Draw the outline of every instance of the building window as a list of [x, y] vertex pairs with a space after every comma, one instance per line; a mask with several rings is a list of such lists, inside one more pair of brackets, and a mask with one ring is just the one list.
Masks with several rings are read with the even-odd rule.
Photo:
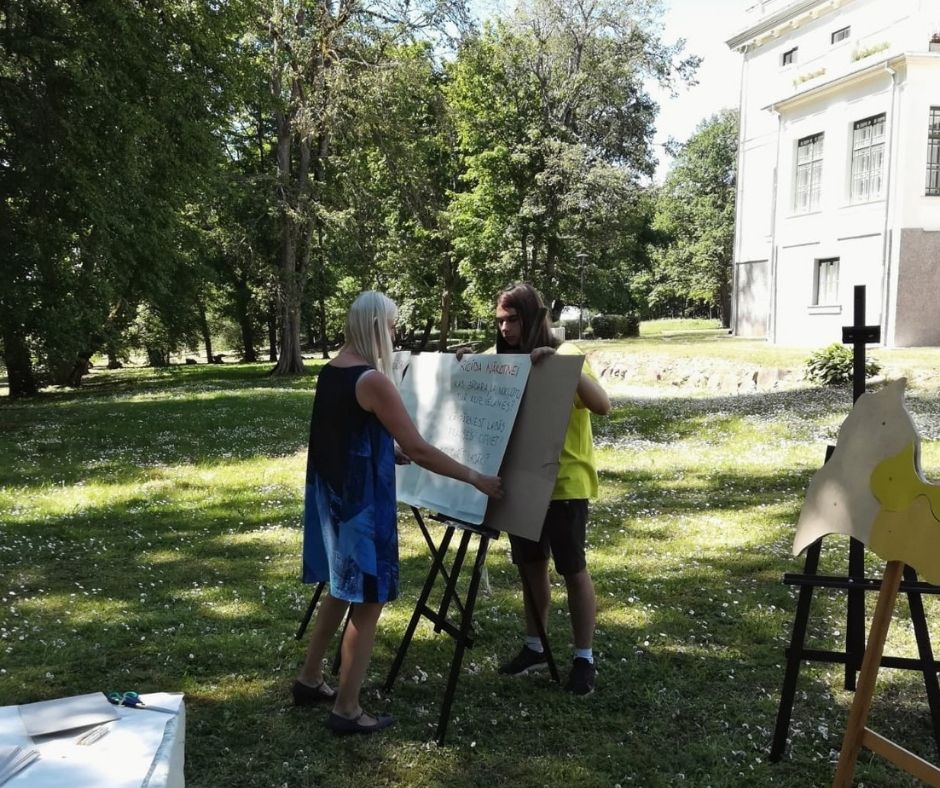
[[926, 196], [940, 196], [940, 107], [935, 106], [930, 108], [928, 135], [927, 167], [926, 176]]
[[848, 39], [850, 35], [850, 26], [846, 26], [833, 32], [831, 35], [831, 44], [835, 44], [844, 40]]
[[839, 258], [816, 259], [815, 268], [814, 296], [813, 305], [838, 305], [838, 288]]
[[820, 201], [823, 147], [823, 133], [799, 139], [797, 147], [797, 153], [795, 201], [795, 212], [803, 213], [818, 209]]
[[853, 135], [851, 168], [850, 201], [855, 202], [878, 198], [881, 194], [885, 133], [885, 113], [858, 121], [853, 124]]
[[784, 66], [792, 64], [797, 62], [797, 55], [798, 47], [793, 47], [793, 48], [784, 52], [782, 56], [782, 65]]

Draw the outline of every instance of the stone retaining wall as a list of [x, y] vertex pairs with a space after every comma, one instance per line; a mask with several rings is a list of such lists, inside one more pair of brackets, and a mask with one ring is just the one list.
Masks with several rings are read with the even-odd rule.
[[617, 355], [601, 351], [596, 351], [588, 354], [593, 371], [602, 379], [615, 383], [641, 385], [666, 383], [674, 386], [713, 390], [718, 393], [730, 394], [793, 388], [803, 383], [804, 377], [802, 369], [738, 366], [732, 362], [715, 359], [679, 359], [641, 355]]

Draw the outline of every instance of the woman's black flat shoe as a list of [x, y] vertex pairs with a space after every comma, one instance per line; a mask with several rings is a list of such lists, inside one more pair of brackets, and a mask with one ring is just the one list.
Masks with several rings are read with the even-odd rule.
[[336, 692], [328, 688], [324, 681], [313, 687], [302, 683], [299, 681], [295, 681], [291, 689], [293, 700], [295, 706], [311, 706], [318, 705], [325, 702], [331, 702], [335, 700]]
[[[326, 722], [327, 727], [336, 735], [363, 734], [371, 734], [387, 728], [393, 724], [394, 720], [393, 715], [369, 715], [364, 710], [357, 717], [350, 719], [331, 712]], [[375, 724], [364, 724], [360, 721], [367, 716], [375, 716]]]

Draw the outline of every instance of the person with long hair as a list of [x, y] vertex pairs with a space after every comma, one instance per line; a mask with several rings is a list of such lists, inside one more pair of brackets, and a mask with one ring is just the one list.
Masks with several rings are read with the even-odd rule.
[[[556, 572], [564, 577], [574, 642], [574, 657], [565, 688], [577, 695], [587, 695], [594, 691], [596, 672], [592, 646], [596, 615], [595, 593], [591, 576], [587, 568], [585, 549], [589, 499], [596, 497], [598, 485], [594, 456], [590, 414], [606, 415], [610, 409], [610, 400], [585, 359], [577, 387], [559, 463], [559, 470], [539, 542], [510, 535], [512, 559], [527, 582], [523, 583], [526, 635], [520, 653], [500, 667], [500, 672], [509, 675], [521, 675], [548, 667], [538, 632], [537, 621], [548, 631], [551, 590], [548, 567], [549, 556], [553, 558]], [[525, 283], [510, 285], [497, 295], [495, 313], [497, 325], [496, 353], [528, 353], [534, 365], [553, 354], [582, 354], [574, 344], [561, 342], [553, 336], [548, 312], [537, 289]]]
[[[356, 298], [346, 318], [345, 343], [337, 355], [322, 368], [317, 381], [311, 422], [305, 493], [303, 563], [304, 583], [329, 582], [329, 593], [321, 598], [304, 663], [292, 688], [294, 704], [304, 706], [333, 702], [326, 724], [335, 734], [372, 733], [392, 725], [392, 715], [369, 714], [360, 706], [360, 692], [373, 649], [377, 623], [384, 604], [395, 599], [399, 591], [399, 570], [395, 479], [396, 443], [406, 458], [431, 471], [472, 485], [489, 497], [502, 497], [501, 478], [483, 475], [448, 456], [424, 440], [414, 426], [390, 377], [397, 306], [384, 294], [366, 290]], [[322, 663], [327, 647], [351, 605], [351, 614], [341, 645], [341, 668], [336, 691], [325, 682]]]

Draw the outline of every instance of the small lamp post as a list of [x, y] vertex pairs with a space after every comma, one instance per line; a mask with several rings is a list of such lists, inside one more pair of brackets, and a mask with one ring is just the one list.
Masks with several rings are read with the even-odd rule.
[[582, 323], [584, 296], [584, 274], [585, 260], [587, 257], [587, 253], [581, 252], [576, 255], [579, 263], [580, 273], [579, 317], [578, 320], [578, 339], [582, 340]]

